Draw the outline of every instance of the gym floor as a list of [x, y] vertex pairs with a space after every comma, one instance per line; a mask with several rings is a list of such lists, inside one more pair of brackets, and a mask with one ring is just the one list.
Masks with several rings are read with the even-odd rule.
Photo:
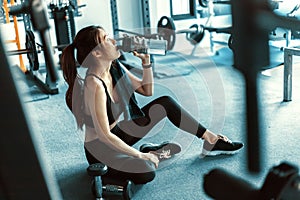
[[[295, 59], [293, 70], [293, 92], [292, 101], [283, 103], [283, 65], [264, 71], [258, 75], [260, 99], [261, 129], [261, 139], [262, 171], [256, 174], [249, 173], [247, 167], [247, 144], [245, 130], [246, 121], [245, 116], [245, 97], [244, 80], [242, 74], [230, 65], [226, 64], [232, 57], [223, 58], [225, 64], [214, 62], [208, 50], [198, 47], [193, 57], [189, 55], [192, 47], [183, 40], [179, 41], [174, 51], [178, 53], [179, 59], [183, 59], [190, 64], [188, 74], [181, 74], [185, 69], [180, 66], [173, 67], [169, 65], [157, 67], [156, 71], [174, 74], [179, 76], [155, 78], [155, 92], [153, 97], [144, 97], [138, 96], [141, 105], [161, 95], [170, 95], [177, 99], [184, 107], [202, 123], [211, 130], [226, 135], [233, 140], [243, 141], [246, 147], [237, 154], [229, 156], [206, 157], [202, 158], [200, 156], [202, 141], [184, 132], [177, 130], [171, 123], [166, 120], [161, 123], [147, 137], [134, 146], [138, 148], [142, 143], [148, 142], [177, 141], [183, 146], [183, 151], [171, 159], [161, 163], [155, 179], [151, 182], [138, 188], [133, 199], [139, 200], [146, 199], [154, 199], [161, 200], [174, 199], [201, 200], [210, 199], [203, 191], [203, 176], [208, 172], [216, 167], [225, 169], [250, 182], [257, 187], [261, 186], [269, 169], [283, 161], [288, 161], [300, 167], [299, 159], [300, 153], [298, 141], [300, 141], [300, 117], [299, 113], [300, 103], [300, 82], [298, 78], [300, 74], [300, 66]], [[15, 73], [27, 114], [34, 133], [38, 139], [40, 151], [44, 154], [44, 158], [54, 172], [64, 200], [81, 200], [92, 199], [91, 186], [91, 180], [86, 171], [88, 164], [85, 158], [83, 146], [83, 133], [77, 130], [73, 116], [66, 106], [64, 98], [67, 86], [61, 77], [58, 83], [59, 94], [49, 96], [42, 93], [34, 85], [26, 84], [20, 74]], [[158, 58], [158, 60], [169, 59], [168, 55], [164, 58]]]

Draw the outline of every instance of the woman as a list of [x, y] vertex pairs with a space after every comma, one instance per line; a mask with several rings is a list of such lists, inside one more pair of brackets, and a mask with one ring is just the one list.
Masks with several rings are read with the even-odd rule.
[[[243, 147], [242, 143], [229, 141], [225, 136], [217, 135], [208, 130], [199, 123], [175, 101], [171, 98], [167, 96], [159, 97], [140, 109], [134, 96], [134, 91], [145, 96], [151, 96], [153, 93], [153, 74], [149, 55], [133, 52], [136, 57], [140, 58], [143, 69], [143, 75], [141, 79], [137, 78], [118, 62], [120, 52], [116, 45], [116, 41], [110, 38], [102, 27], [98, 26], [88, 26], [78, 32], [72, 44], [66, 47], [62, 54], [61, 62], [64, 78], [69, 86], [66, 95], [66, 101], [68, 106], [74, 114], [79, 128], [82, 128], [85, 124], [85, 150], [87, 159], [89, 163], [103, 162], [109, 167], [108, 173], [104, 176], [114, 177], [120, 180], [130, 180], [137, 184], [144, 184], [154, 179], [155, 171], [159, 164], [160, 160], [165, 159], [179, 152], [181, 148], [178, 144], [172, 143], [163, 143], [159, 145], [155, 145], [147, 144], [142, 146], [139, 151], [131, 146], [142, 138], [160, 121], [166, 117], [177, 127], [194, 135], [199, 138], [204, 139], [203, 153], [206, 155], [215, 155], [223, 153], [234, 153]], [[86, 78], [82, 80], [77, 73], [76, 61], [83, 67], [87, 68]], [[121, 114], [123, 114], [123, 120], [121, 120]]]

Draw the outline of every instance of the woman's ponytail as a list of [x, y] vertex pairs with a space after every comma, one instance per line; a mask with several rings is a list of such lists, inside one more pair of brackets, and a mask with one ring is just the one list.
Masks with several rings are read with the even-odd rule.
[[74, 54], [74, 49], [75, 49], [73, 44], [70, 44], [63, 50], [61, 58], [61, 65], [63, 73], [63, 76], [69, 87], [66, 93], [66, 103], [70, 110], [72, 111], [72, 98], [74, 85], [77, 75], [77, 69], [76, 62]]
[[[72, 44], [69, 45], [63, 50], [61, 58], [61, 67], [63, 72], [63, 76], [69, 87], [66, 92], [66, 96], [65, 97], [67, 105], [74, 115], [76, 119], [77, 124], [80, 129], [82, 129], [84, 122], [84, 94], [83, 96], [84, 80], [78, 75], [77, 66], [77, 60], [80, 66], [88, 68], [90, 66], [87, 61], [90, 53], [95, 47], [101, 43], [99, 29], [103, 28], [99, 26], [89, 26], [80, 30], [76, 35]], [[76, 58], [75, 60], [75, 48], [76, 50]]]

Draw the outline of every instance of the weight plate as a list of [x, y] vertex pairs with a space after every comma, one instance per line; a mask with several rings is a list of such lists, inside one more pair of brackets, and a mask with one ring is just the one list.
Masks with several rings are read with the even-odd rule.
[[1, 24], [6, 22], [6, 18], [4, 8], [0, 6], [0, 22]]
[[162, 16], [158, 22], [157, 27], [158, 35], [162, 36], [168, 43], [167, 46], [167, 50], [172, 50], [175, 44], [176, 38], [176, 34], [175, 32], [176, 28], [172, 18], [165, 16]]
[[231, 50], [235, 50], [234, 49], [233, 41], [234, 43], [233, 37], [231, 34], [228, 40], [228, 46]]
[[29, 61], [30, 69], [30, 70], [35, 71], [39, 69], [39, 65], [38, 56], [36, 45], [34, 33], [32, 31], [28, 30], [26, 32], [26, 40], [25, 44], [27, 51], [28, 49], [27, 57]]
[[210, 0], [198, 0], [200, 6], [204, 7], [204, 8], [208, 7], [208, 1]]
[[195, 29], [196, 27], [196, 31], [192, 32], [186, 34], [186, 39], [191, 42], [191, 44], [195, 45], [201, 42], [204, 36], [205, 30], [203, 25], [198, 26], [197, 24], [194, 24], [188, 28], [191, 29]]

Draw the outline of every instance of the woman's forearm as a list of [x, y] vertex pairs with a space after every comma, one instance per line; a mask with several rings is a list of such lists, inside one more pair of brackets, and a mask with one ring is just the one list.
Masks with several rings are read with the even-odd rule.
[[115, 149], [117, 151], [125, 154], [128, 155], [140, 158], [141, 156], [141, 152], [132, 147], [128, 145], [118, 137], [112, 133], [108, 133], [105, 138], [100, 139], [101, 141], [105, 143], [113, 149]]
[[144, 93], [144, 95], [149, 96], [153, 95], [154, 86], [153, 73], [152, 67], [148, 67], [150, 68], [145, 68], [143, 69], [142, 86]]

